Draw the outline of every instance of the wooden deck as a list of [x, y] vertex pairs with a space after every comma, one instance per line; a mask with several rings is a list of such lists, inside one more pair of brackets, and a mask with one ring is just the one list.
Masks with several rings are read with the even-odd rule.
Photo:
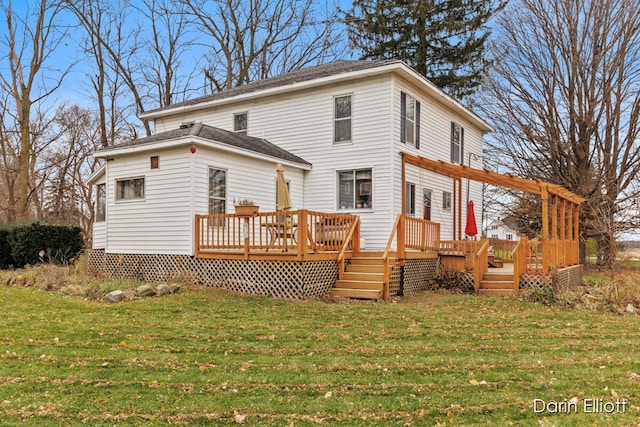
[[[384, 251], [364, 252], [360, 251], [360, 216], [298, 210], [300, 211], [269, 212], [243, 216], [233, 214], [217, 215], [195, 215], [195, 258], [240, 260], [297, 261], [335, 260], [338, 264], [338, 279], [332, 293], [353, 298], [389, 299], [392, 269], [408, 260], [438, 259], [443, 266], [473, 273], [475, 291], [479, 294], [506, 294], [518, 291], [520, 274], [549, 274], [549, 267], [564, 267], [577, 261], [577, 243], [571, 240], [552, 239], [545, 244], [536, 240], [505, 241], [491, 240], [440, 240], [440, 224], [399, 214], [395, 222]], [[504, 269], [489, 269], [490, 259], [501, 259]]]

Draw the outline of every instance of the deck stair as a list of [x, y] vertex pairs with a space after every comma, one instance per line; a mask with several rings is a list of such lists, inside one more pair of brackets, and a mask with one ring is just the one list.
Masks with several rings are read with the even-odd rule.
[[330, 291], [333, 296], [362, 299], [381, 299], [383, 294], [384, 278], [384, 262], [382, 252], [360, 252], [350, 259], [350, 260], [341, 279], [337, 280], [335, 285]]
[[490, 272], [484, 273], [479, 289], [478, 294], [486, 296], [508, 296], [513, 294], [514, 282], [514, 277], [513, 273], [495, 272], [488, 271]]

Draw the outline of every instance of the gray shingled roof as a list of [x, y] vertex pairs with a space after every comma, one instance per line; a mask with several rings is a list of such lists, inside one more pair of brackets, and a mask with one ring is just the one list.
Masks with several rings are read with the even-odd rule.
[[181, 126], [181, 128], [159, 133], [148, 137], [138, 139], [115, 145], [102, 149], [96, 151], [96, 153], [112, 151], [111, 150], [160, 142], [181, 139], [189, 137], [198, 137], [210, 141], [254, 152], [287, 161], [307, 165], [312, 165], [309, 162], [263, 139], [232, 132], [199, 123]]
[[220, 92], [196, 98], [157, 109], [147, 111], [146, 113], [154, 113], [165, 110], [223, 99], [272, 88], [285, 86], [311, 80], [349, 72], [358, 71], [378, 67], [398, 62], [398, 60], [343, 60], [321, 65], [305, 68], [270, 78], [258, 81]]

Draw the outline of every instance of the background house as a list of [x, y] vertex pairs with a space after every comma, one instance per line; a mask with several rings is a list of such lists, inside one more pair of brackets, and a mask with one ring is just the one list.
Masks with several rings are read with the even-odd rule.
[[510, 215], [500, 219], [493, 220], [488, 226], [485, 231], [486, 236], [491, 239], [502, 240], [511, 240], [516, 241], [520, 239], [520, 235], [517, 230], [517, 218], [511, 215]]

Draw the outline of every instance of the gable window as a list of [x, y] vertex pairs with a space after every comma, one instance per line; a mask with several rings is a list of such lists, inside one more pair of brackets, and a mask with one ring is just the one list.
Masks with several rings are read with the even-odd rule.
[[335, 97], [334, 100], [334, 142], [344, 142], [351, 141], [352, 137], [352, 128], [351, 124], [352, 112], [352, 96], [350, 95]]
[[234, 132], [239, 133], [246, 135], [247, 134], [248, 122], [248, 113], [244, 112], [246, 113], [242, 113], [234, 114]]
[[372, 209], [372, 169], [362, 169], [358, 170], [342, 171], [338, 172], [338, 209]]
[[139, 178], [135, 178], [123, 180], [116, 180], [116, 200], [127, 200], [144, 199], [144, 178], [143, 177]]
[[464, 129], [458, 124], [452, 121], [451, 126], [451, 163], [464, 164], [464, 158], [463, 154], [464, 148]]
[[404, 92], [401, 92], [401, 142], [415, 145], [416, 148], [420, 148], [420, 102]]
[[106, 184], [98, 184], [96, 187], [96, 203], [95, 222], [101, 222], [105, 221], [106, 217]]
[[209, 199], [209, 214], [226, 214], [226, 171], [224, 170], [213, 168], [209, 168], [209, 193], [208, 191]]
[[414, 216], [416, 212], [416, 205], [415, 201], [416, 197], [416, 188], [415, 184], [407, 182], [405, 185], [405, 213], [408, 215]]
[[444, 211], [451, 211], [452, 203], [452, 196], [451, 192], [443, 191], [442, 195], [443, 203], [442, 207]]

